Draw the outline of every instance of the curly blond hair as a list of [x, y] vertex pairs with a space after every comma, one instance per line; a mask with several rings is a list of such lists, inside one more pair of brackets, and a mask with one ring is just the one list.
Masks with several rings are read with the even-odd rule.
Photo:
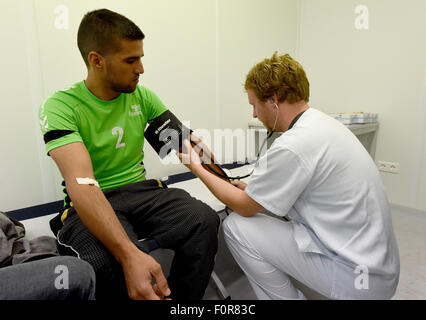
[[279, 102], [286, 101], [291, 104], [301, 101], [309, 102], [309, 82], [301, 65], [288, 54], [278, 56], [276, 51], [270, 59], [266, 59], [253, 67], [249, 72], [246, 78], [245, 85], [245, 91], [252, 90], [259, 100], [265, 101], [275, 93], [277, 94]]

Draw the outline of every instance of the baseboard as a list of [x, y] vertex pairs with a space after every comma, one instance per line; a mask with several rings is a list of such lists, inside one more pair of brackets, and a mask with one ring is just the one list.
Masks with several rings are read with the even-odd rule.
[[394, 209], [401, 211], [408, 212], [411, 214], [421, 217], [426, 218], [426, 211], [421, 210], [397, 204], [393, 203], [390, 203], [391, 210]]

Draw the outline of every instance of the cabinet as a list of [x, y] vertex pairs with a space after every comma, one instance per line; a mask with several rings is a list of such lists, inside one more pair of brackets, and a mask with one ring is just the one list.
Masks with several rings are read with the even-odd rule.
[[[377, 134], [379, 126], [378, 122], [374, 123], [362, 124], [358, 124], [344, 125], [350, 130], [351, 130], [364, 146], [374, 160], [375, 158], [376, 143], [377, 139]], [[250, 162], [256, 159], [260, 148], [262, 144], [266, 138], [267, 134], [266, 130], [263, 125], [259, 120], [255, 119], [248, 123], [249, 135], [248, 134], [247, 156], [247, 160]], [[271, 145], [274, 139], [278, 137], [281, 133], [274, 133], [267, 143], [267, 147], [265, 146], [263, 152]]]

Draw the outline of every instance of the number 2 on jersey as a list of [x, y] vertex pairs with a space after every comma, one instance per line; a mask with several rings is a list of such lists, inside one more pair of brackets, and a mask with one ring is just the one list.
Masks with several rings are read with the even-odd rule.
[[120, 147], [125, 147], [125, 143], [123, 141], [123, 143], [121, 142], [123, 137], [124, 131], [121, 127], [114, 127], [112, 130], [112, 134], [115, 135], [119, 134], [117, 135], [119, 136], [117, 141], [116, 148], [117, 149], [122, 148]]

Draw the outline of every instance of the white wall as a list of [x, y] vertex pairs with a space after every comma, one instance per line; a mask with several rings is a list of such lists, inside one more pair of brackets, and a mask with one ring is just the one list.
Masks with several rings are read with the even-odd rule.
[[[77, 47], [76, 36], [79, 24], [84, 14], [91, 10], [105, 7], [124, 14], [135, 22], [145, 34], [144, 46], [145, 56], [143, 60], [145, 72], [141, 79], [141, 84], [153, 89], [181, 120], [190, 121], [192, 129], [202, 128], [210, 131], [212, 137], [214, 128], [246, 129], [251, 114], [243, 88], [246, 73], [253, 64], [277, 51], [295, 53], [297, 40], [297, 0], [155, 0], [90, 1], [74, 0], [32, 0], [2, 1], [0, 15], [7, 28], [2, 28], [1, 34], [6, 40], [8, 50], [1, 50], [1, 64], [3, 75], [0, 137], [3, 146], [1, 159], [0, 192], [0, 209], [6, 211], [61, 199], [60, 176], [52, 160], [46, 156], [36, 115], [39, 105], [53, 93], [85, 78], [86, 69]], [[159, 177], [187, 170], [182, 164], [162, 166], [150, 146], [145, 146], [145, 162], [149, 176]]]
[[[298, 58], [305, 68], [311, 83], [311, 105], [326, 112], [353, 111], [379, 112], [380, 127], [376, 152], [376, 160], [400, 162], [400, 175], [381, 173], [391, 202], [416, 209], [426, 210], [426, 63], [426, 42], [424, 41], [426, 2], [422, 0], [359, 1], [355, 0], [202, 0], [121, 1], [43, 0], [1, 0], [0, 5], [0, 16], [5, 27], [0, 32], [4, 47], [1, 53], [0, 65], [3, 77], [1, 89], [3, 102], [0, 108], [0, 136], [2, 148], [0, 160], [0, 210], [11, 210], [57, 200], [62, 197], [59, 185], [60, 177], [51, 159], [46, 156], [36, 117], [38, 106], [52, 93], [85, 78], [86, 71], [76, 44], [76, 34], [82, 15], [92, 9], [106, 7], [124, 14], [136, 22], [146, 34], [144, 63], [145, 71], [140, 83], [154, 90], [161, 98], [181, 119], [189, 121], [193, 129], [204, 128], [210, 131], [212, 137], [214, 128], [246, 129], [252, 113], [242, 86], [250, 66], [277, 51], [283, 53], [287, 52]], [[148, 176], [161, 176], [187, 170], [181, 165], [161, 165], [150, 147], [145, 147]], [[353, 26], [356, 18], [355, 6], [365, 4], [369, 10], [369, 29], [360, 31]], [[58, 29], [56, 23], [61, 12], [55, 12], [59, 5], [65, 5], [69, 14], [68, 29]]]
[[[220, 120], [218, 127], [232, 129], [241, 128], [246, 132], [248, 122], [253, 120], [252, 115], [252, 106], [248, 104], [248, 99], [244, 89], [244, 84], [247, 73], [254, 65], [266, 58], [271, 56], [276, 51], [281, 54], [288, 53], [294, 56], [296, 55], [298, 32], [298, 1], [292, 0], [263, 1], [255, 0], [219, 0], [218, 5], [218, 40], [217, 57], [218, 61], [217, 80], [217, 115]], [[215, 150], [215, 154], [220, 155], [221, 151], [223, 156], [227, 155], [226, 150]], [[232, 158], [239, 161], [245, 161], [235, 153]], [[237, 140], [234, 139], [234, 150], [237, 151]], [[220, 160], [227, 163], [224, 158]]]
[[39, 132], [36, 115], [31, 107], [33, 96], [31, 81], [33, 77], [29, 63], [27, 47], [27, 32], [25, 16], [26, 12], [19, 1], [8, 0], [0, 2], [0, 12], [3, 26], [0, 30], [0, 37], [2, 44], [0, 67], [2, 73], [0, 91], [2, 102], [0, 108], [0, 143], [1, 147], [0, 160], [0, 210], [6, 210], [38, 204], [45, 201], [42, 180], [42, 171], [40, 165], [40, 157], [38, 151]]
[[[354, 0], [302, 0], [300, 14], [300, 60], [307, 72], [311, 86], [311, 105], [326, 112], [346, 112], [357, 111], [374, 112], [379, 114], [380, 128], [377, 141], [376, 160], [392, 161], [400, 163], [400, 174], [381, 173], [386, 186], [390, 201], [397, 204], [426, 211], [426, 154], [425, 133], [426, 109], [426, 43], [425, 39], [426, 23], [426, 0], [389, 0], [385, 1], [369, 0], [358, 1]], [[369, 30], [357, 30], [354, 23], [357, 16], [354, 9], [361, 4], [366, 5], [369, 10]]]

